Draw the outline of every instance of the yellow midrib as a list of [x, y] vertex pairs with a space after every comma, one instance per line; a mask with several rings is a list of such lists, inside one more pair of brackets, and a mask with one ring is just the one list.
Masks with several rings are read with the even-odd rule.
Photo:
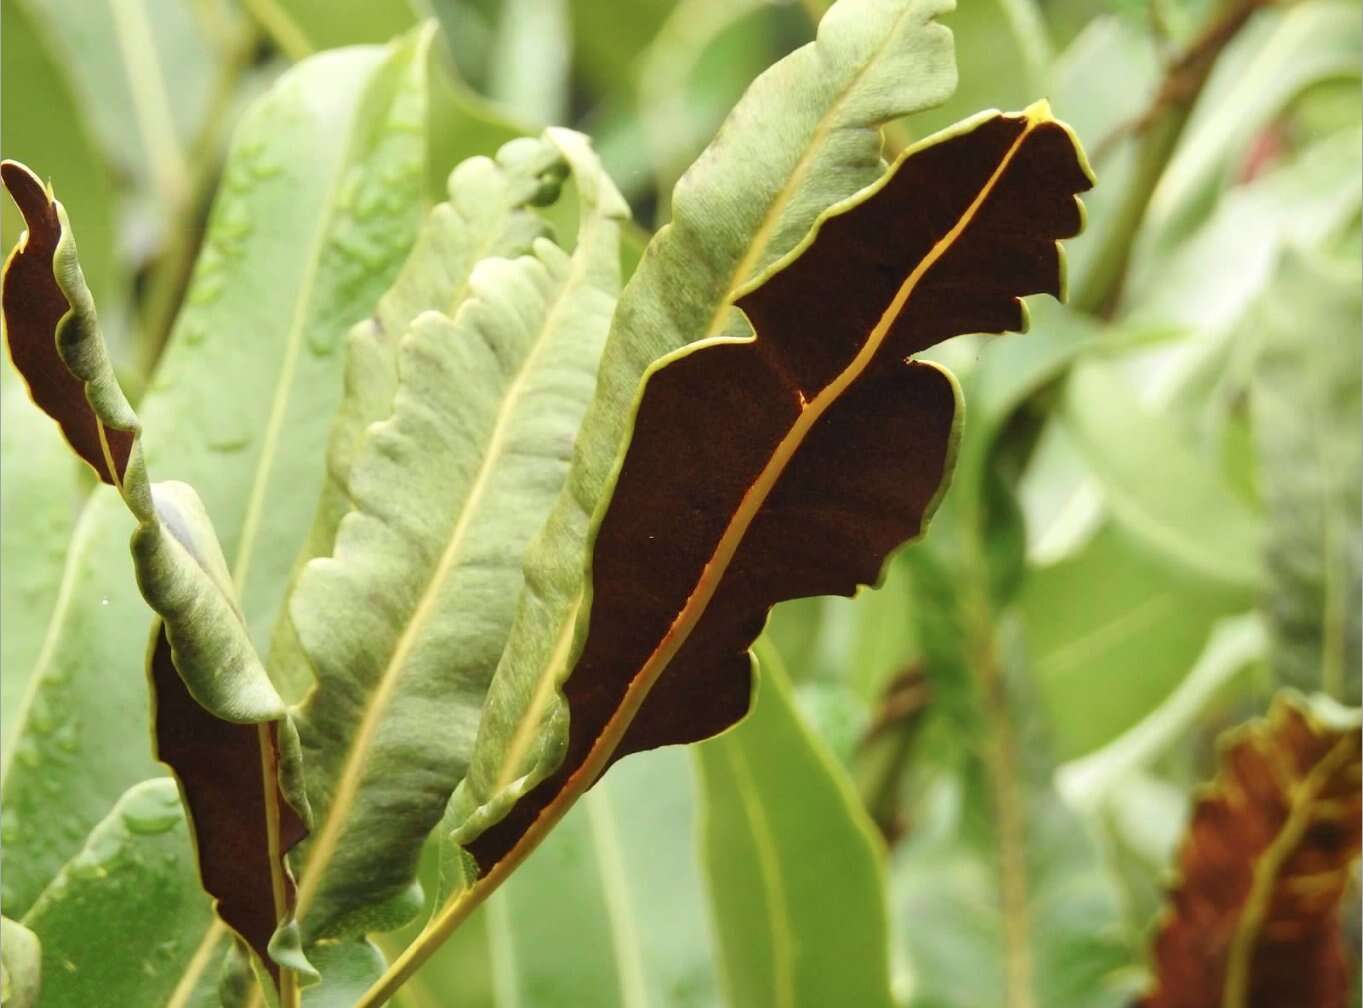
[[[838, 112], [868, 71], [884, 54], [907, 13], [907, 8], [896, 17], [880, 44], [859, 71], [850, 79], [818, 122], [803, 153], [767, 210], [744, 255], [731, 273], [725, 296], [716, 306], [706, 326], [704, 338], [712, 337], [721, 331], [736, 292], [745, 284], [764, 253], [785, 208], [812, 166]], [[503, 790], [515, 779], [516, 769], [538, 730], [541, 713], [550, 701], [558, 677], [554, 674], [569, 660], [577, 617], [584, 599], [584, 592], [580, 589], [563, 623], [547, 664], [533, 694], [530, 707], [520, 720], [502, 763], [493, 789], [494, 793]]]
[[1313, 804], [1324, 786], [1352, 751], [1353, 738], [1347, 735], [1336, 743], [1300, 782], [1284, 790], [1291, 809], [1280, 830], [1255, 864], [1243, 914], [1237, 922], [1228, 951], [1221, 1008], [1244, 1008], [1248, 1004], [1250, 966], [1255, 946], [1271, 901], [1272, 892], [1284, 863], [1301, 839], [1311, 821]]
[[345, 763], [330, 808], [305, 861], [297, 899], [297, 914], [301, 919], [316, 893], [326, 868], [337, 849], [348, 813], [358, 794], [363, 768], [384, 712], [396, 689], [401, 671], [422, 630], [435, 611], [439, 591], [459, 557], [472, 524], [479, 512], [492, 476], [503, 455], [505, 441], [530, 379], [547, 348], [571, 293], [580, 285], [587, 269], [592, 238], [599, 222], [589, 216], [579, 243], [580, 254], [574, 256], [570, 270], [547, 313], [539, 333], [501, 403], [476, 477], [438, 562], [380, 677]]

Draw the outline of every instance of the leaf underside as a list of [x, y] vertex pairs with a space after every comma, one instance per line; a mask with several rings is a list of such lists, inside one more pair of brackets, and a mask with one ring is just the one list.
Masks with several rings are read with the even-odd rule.
[[1338, 913], [1360, 848], [1360, 730], [1358, 724], [1336, 725], [1286, 693], [1276, 700], [1267, 718], [1236, 732], [1222, 750], [1220, 772], [1212, 789], [1196, 804], [1179, 859], [1180, 881], [1171, 893], [1168, 914], [1154, 945], [1156, 984], [1142, 1008], [1204, 1008], [1211, 1005], [1275, 1008], [1288, 1004], [1343, 1008], [1351, 986]]
[[560, 766], [469, 847], [484, 872], [500, 860], [584, 763], [640, 678], [658, 677], [610, 758], [662, 745], [695, 741], [716, 734], [746, 714], [751, 692], [750, 645], [777, 601], [812, 595], [847, 594], [876, 581], [888, 552], [919, 534], [938, 497], [954, 451], [957, 391], [950, 376], [908, 357], [959, 333], [1016, 331], [1026, 324], [1020, 296], [1063, 291], [1059, 240], [1078, 233], [1083, 215], [1075, 195], [1093, 184], [1074, 138], [1046, 113], [981, 116], [910, 150], [881, 183], [833, 211], [773, 274], [736, 301], [751, 321], [757, 338], [709, 340], [654, 365], [637, 408], [634, 431], [592, 551], [592, 601], [585, 643], [563, 690], [569, 707], [567, 754]]
[[73, 449], [108, 484], [116, 488], [140, 523], [131, 543], [140, 588], [160, 617], [148, 671], [156, 710], [156, 754], [176, 773], [194, 824], [201, 877], [223, 920], [246, 941], [277, 981], [279, 970], [267, 948], [291, 900], [292, 886], [282, 855], [307, 832], [297, 808], [306, 808], [301, 792], [280, 787], [278, 733], [286, 713], [251, 645], [215, 535], [197, 495], [183, 483], [150, 483], [140, 454], [140, 424], [114, 378], [63, 208], [29, 169], [6, 161], [0, 171], [28, 226], [24, 236], [8, 260], [3, 283], [4, 316], [10, 353], [37, 404], [57, 421]]

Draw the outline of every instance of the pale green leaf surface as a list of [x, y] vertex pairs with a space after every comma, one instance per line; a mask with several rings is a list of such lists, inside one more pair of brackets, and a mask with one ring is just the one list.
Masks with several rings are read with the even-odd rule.
[[[446, 184], [446, 199], [430, 212], [393, 287], [380, 298], [370, 318], [356, 324], [347, 335], [344, 391], [330, 428], [326, 473], [311, 532], [296, 563], [299, 571], [308, 560], [333, 553], [337, 528], [352, 506], [349, 477], [369, 425], [390, 418], [398, 387], [398, 344], [421, 311], [438, 311], [452, 318], [470, 293], [470, 279], [475, 266], [486, 257], [514, 257], [529, 251], [534, 240], [546, 231], [530, 204], [553, 196], [563, 161], [550, 145], [523, 137], [506, 144], [495, 158], [471, 157], [451, 172]], [[270, 671], [290, 697], [301, 699], [314, 676], [285, 605], [276, 624], [270, 652]]]
[[1363, 319], [1356, 264], [1345, 266], [1289, 250], [1274, 281], [1248, 323], [1261, 331], [1262, 348], [1254, 369], [1251, 398], [1261, 486], [1267, 513], [1265, 614], [1271, 631], [1273, 666], [1279, 682], [1305, 690], [1322, 690], [1344, 702], [1358, 702], [1360, 657], [1360, 559], [1363, 555], [1363, 532], [1360, 528], [1360, 481], [1363, 477], [1359, 436], [1361, 358], [1359, 332]]
[[1076, 554], [1058, 563], [1030, 570], [1019, 600], [1030, 661], [1038, 697], [1048, 713], [1057, 759], [1069, 759], [1107, 743], [1155, 709], [1191, 670], [1217, 620], [1252, 603], [1253, 592], [1203, 577], [1184, 565], [1172, 564], [1158, 552], [1147, 550], [1120, 528], [1106, 525]]
[[6, 1008], [36, 1008], [41, 987], [41, 947], [37, 936], [21, 924], [7, 917], [0, 919], [0, 1003]]
[[210, 901], [198, 884], [191, 841], [176, 786], [169, 778], [136, 784], [117, 803], [22, 920], [43, 942], [43, 1008], [88, 1008], [95, 1005], [164, 1005], [178, 984], [181, 963], [193, 950], [193, 939], [211, 920]]
[[544, 238], [536, 239], [531, 256], [485, 259], [471, 272], [468, 297], [453, 318], [434, 311], [419, 315], [400, 344], [394, 417], [370, 428], [348, 477], [356, 508], [339, 524], [334, 557], [314, 560], [305, 568], [290, 605], [294, 625], [318, 675], [318, 686], [299, 709], [300, 729], [319, 824], [302, 860], [300, 913], [310, 937], [384, 928], [383, 905], [412, 886], [422, 844], [467, 765], [487, 685], [503, 647], [521, 582], [521, 556], [563, 483], [576, 430], [589, 398], [619, 283], [619, 223], [628, 210], [580, 134], [550, 129], [545, 139], [572, 167], [583, 214], [572, 256]]
[[1143, 244], [1151, 256], [1163, 255], [1207, 215], [1230, 179], [1254, 136], [1303, 90], [1320, 81], [1343, 77], [1357, 78], [1359, 71], [1358, 53], [1363, 42], [1363, 15], [1356, 4], [1334, 0], [1308, 0], [1280, 8], [1264, 8], [1221, 58], [1196, 107], [1179, 148], [1161, 176], [1148, 207]]
[[1067, 385], [1062, 417], [1101, 485], [1113, 516], [1149, 548], [1209, 579], [1232, 586], [1251, 587], [1259, 581], [1259, 517], [1232, 492], [1217, 472], [1199, 458], [1172, 418], [1147, 410], [1113, 365], [1094, 359], [1074, 369]]
[[[148, 429], [147, 460], [153, 468], [194, 484], [222, 538], [258, 644], [278, 606], [291, 560], [307, 530], [320, 481], [327, 424], [339, 393], [340, 355], [333, 350], [346, 328], [367, 312], [396, 271], [417, 227], [425, 164], [420, 128], [421, 77], [407, 72], [412, 63], [410, 47], [387, 56], [382, 50], [353, 50], [320, 58], [286, 75], [245, 120], [237, 137], [183, 315], [139, 412]], [[135, 590], [126, 545], [133, 523], [114, 493], [100, 490], [83, 511], [68, 555], [61, 598], [45, 631], [50, 641], [24, 702], [23, 724], [6, 739], [4, 898], [15, 913], [27, 908], [122, 790], [160, 771], [148, 753], [145, 679], [146, 611]]]
[[727, 1002], [747, 1008], [848, 1005], [870, 1008], [894, 1005], [889, 986], [888, 942], [882, 857], [870, 822], [835, 760], [801, 723], [788, 684], [775, 663], [764, 660], [754, 710], [738, 727], [695, 748], [702, 795], [702, 847]]
[[729, 307], [736, 291], [801, 239], [820, 211], [873, 181], [882, 169], [878, 125], [944, 99], [954, 83], [949, 34], [931, 20], [945, 8], [935, 0], [844, 0], [831, 9], [820, 25], [819, 40], [783, 59], [755, 81], [713, 143], [678, 184], [673, 203], [674, 221], [657, 234], [621, 298], [602, 363], [597, 393], [579, 434], [569, 481], [544, 530], [526, 556], [526, 589], [482, 719], [470, 771], [453, 800], [447, 824], [467, 842], [558, 763], [566, 736], [562, 703], [547, 694], [569, 673], [587, 622], [589, 576], [582, 559], [590, 554], [593, 517], [606, 502], [617, 456], [625, 447], [638, 384], [648, 366], [663, 355], [695, 341], [748, 325]]

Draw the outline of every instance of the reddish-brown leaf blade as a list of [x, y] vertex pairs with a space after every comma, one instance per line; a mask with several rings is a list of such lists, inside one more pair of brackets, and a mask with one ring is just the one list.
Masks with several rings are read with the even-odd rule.
[[[241, 725], [215, 717], [192, 697], [175, 667], [164, 626], [156, 626], [148, 668], [154, 715], [153, 722], [156, 756], [174, 771], [189, 816], [203, 888], [214, 898], [218, 916], [247, 942], [279, 983], [279, 967], [267, 951], [277, 927], [276, 905], [294, 906], [294, 884], [291, 874], [273, 865], [307, 835], [306, 824], [280, 791], [278, 774], [280, 722]], [[261, 837], [277, 837], [278, 850], [261, 842]], [[284, 886], [283, 894], [272, 891], [275, 884]]]
[[[65, 324], [83, 324], [84, 320], [74, 313], [58, 281], [56, 269], [77, 269], [74, 251], [58, 259], [58, 243], [74, 241], [69, 235], [64, 236], [57, 202], [35, 174], [21, 164], [9, 160], [0, 164], [0, 176], [26, 221], [27, 234], [12, 252], [5, 267], [2, 300], [6, 337], [13, 362], [24, 379], [36, 404], [55, 420], [75, 452], [90, 465], [105, 483], [117, 486], [125, 470], [137, 431], [104, 426], [86, 398], [84, 383], [67, 367], [58, 350], [59, 327]], [[77, 277], [73, 286], [84, 291], [84, 282]], [[110, 472], [110, 458], [117, 472]], [[107, 459], [103, 441], [109, 446]]]
[[[809, 595], [846, 594], [876, 581], [888, 552], [921, 532], [943, 486], [955, 445], [956, 387], [944, 371], [905, 358], [956, 334], [1021, 329], [1025, 320], [1021, 296], [1063, 291], [1058, 240], [1078, 233], [1083, 221], [1076, 194], [1091, 188], [1092, 180], [1069, 130], [1042, 113], [983, 117], [911, 150], [877, 188], [826, 219], [786, 263], [738, 301], [757, 331], [753, 341], [714, 341], [686, 349], [652, 372], [643, 391], [630, 444], [593, 548], [590, 622], [584, 650], [563, 688], [570, 710], [568, 754], [555, 772], [470, 845], [484, 872], [501, 859], [614, 730], [629, 724], [610, 758], [665, 744], [695, 741], [721, 731], [745, 715], [751, 693], [749, 648], [775, 602]], [[621, 706], [641, 682], [648, 693], [633, 718]]]
[[1179, 858], [1179, 878], [1154, 948], [1156, 979], [1153, 991], [1142, 1002], [1143, 1008], [1344, 1008], [1350, 981], [1339, 920], [1340, 908], [1360, 846], [1360, 732], [1357, 722], [1347, 727], [1327, 725], [1297, 701], [1279, 697], [1266, 719], [1237, 731], [1222, 749], [1220, 775], [1196, 805]]

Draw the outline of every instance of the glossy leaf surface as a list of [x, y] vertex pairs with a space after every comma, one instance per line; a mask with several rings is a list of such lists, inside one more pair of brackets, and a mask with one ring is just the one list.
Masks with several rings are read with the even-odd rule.
[[[98, 1004], [159, 1005], [170, 1003], [181, 975], [180, 964], [193, 949], [194, 936], [210, 923], [212, 902], [203, 895], [194, 867], [189, 833], [176, 786], [169, 778], [140, 783], [122, 797], [24, 918], [25, 924], [43, 937], [44, 970], [43, 1005], [47, 1008], [85, 1008]], [[123, 940], [110, 949], [112, 921], [118, 921]]]

